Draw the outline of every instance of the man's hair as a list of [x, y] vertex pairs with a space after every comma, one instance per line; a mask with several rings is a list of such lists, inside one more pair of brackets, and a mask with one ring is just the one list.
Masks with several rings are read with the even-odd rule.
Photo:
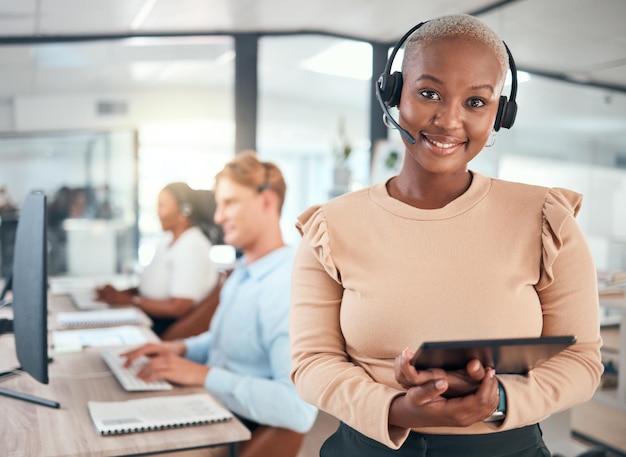
[[221, 178], [227, 178], [239, 184], [256, 190], [261, 192], [267, 189], [277, 194], [279, 198], [279, 215], [282, 210], [286, 192], [286, 185], [281, 171], [274, 163], [259, 161], [256, 152], [247, 150], [240, 153], [230, 162], [228, 162], [220, 172], [216, 175], [215, 182], [218, 183]]
[[493, 30], [480, 20], [472, 16], [460, 14], [462, 15], [451, 15], [439, 17], [428, 21], [414, 32], [407, 41], [402, 66], [403, 74], [412, 62], [415, 55], [415, 51], [418, 46], [430, 44], [440, 39], [452, 37], [457, 38], [468, 38], [476, 40], [485, 44], [493, 50], [500, 63], [503, 75], [505, 75], [509, 66], [509, 61], [507, 52], [503, 41]]

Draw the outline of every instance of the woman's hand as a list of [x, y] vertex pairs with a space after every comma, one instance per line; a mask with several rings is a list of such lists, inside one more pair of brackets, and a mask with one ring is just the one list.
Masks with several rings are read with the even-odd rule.
[[417, 370], [410, 362], [414, 355], [414, 352], [408, 348], [405, 348], [395, 361], [395, 377], [397, 382], [407, 390], [411, 387], [420, 385], [428, 381], [439, 379], [446, 379], [448, 383], [448, 388], [442, 396], [449, 398], [464, 396], [468, 394], [476, 392], [486, 373], [486, 369], [477, 358], [469, 361], [465, 370], [445, 371], [441, 369], [435, 368], [427, 370]]
[[398, 383], [407, 389], [406, 394], [398, 397], [392, 402], [389, 415], [389, 425], [407, 428], [438, 426], [467, 426], [485, 419], [490, 416], [497, 407], [498, 401], [498, 383], [493, 368], [485, 368], [477, 359], [469, 362], [466, 370], [447, 372], [441, 369], [417, 370], [409, 363], [413, 355], [411, 349], [406, 349], [395, 359], [395, 376]]
[[133, 294], [125, 291], [120, 291], [108, 284], [100, 288], [95, 289], [96, 300], [105, 302], [111, 305], [129, 305], [132, 301]]
[[415, 386], [419, 386], [431, 381], [442, 380], [447, 380], [447, 376], [445, 371], [441, 369], [417, 370], [410, 362], [414, 354], [409, 348], [405, 348], [400, 355], [396, 357], [394, 365], [395, 375], [396, 380], [403, 388], [408, 389]]
[[449, 385], [448, 389], [444, 395], [447, 398], [461, 397], [476, 392], [487, 372], [488, 368], [483, 366], [481, 362], [477, 359], [472, 359], [467, 365], [465, 370], [459, 370], [446, 372], [448, 377]]

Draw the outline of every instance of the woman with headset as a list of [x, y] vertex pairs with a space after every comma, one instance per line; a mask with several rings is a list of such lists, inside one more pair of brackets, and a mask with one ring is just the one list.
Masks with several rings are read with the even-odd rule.
[[[296, 221], [303, 238], [294, 261], [291, 320], [292, 378], [301, 397], [341, 420], [338, 430], [322, 445], [321, 457], [379, 457], [400, 455], [450, 457], [520, 457], [549, 456], [538, 423], [548, 416], [589, 399], [597, 388], [601, 372], [596, 273], [587, 244], [575, 220], [582, 197], [572, 191], [503, 181], [471, 171], [468, 164], [486, 146], [492, 146], [497, 129], [512, 127], [516, 111], [514, 85], [509, 100], [502, 93], [508, 67], [514, 72], [513, 60], [502, 40], [482, 22], [468, 15], [455, 15], [433, 19], [414, 28], [394, 49], [406, 42], [402, 72], [389, 74], [390, 63], [379, 81], [378, 94], [386, 109], [398, 105], [399, 119], [390, 123], [401, 129], [406, 152], [399, 175], [308, 209]], [[575, 335], [577, 342], [525, 374], [497, 373], [489, 364], [473, 358], [459, 370], [416, 369], [411, 362], [414, 350], [425, 341], [504, 339], [502, 338]]]
[[210, 257], [211, 242], [197, 225], [200, 221], [201, 208], [195, 208], [194, 191], [186, 183], [176, 182], [165, 186], [158, 195], [158, 214], [163, 230], [167, 232], [158, 245], [151, 263], [141, 272], [139, 284], [137, 288], [120, 291], [109, 285], [96, 289], [97, 299], [113, 305], [125, 305], [132, 304], [142, 309], [153, 321], [153, 329], [157, 335], [161, 335], [176, 319], [184, 315], [209, 294], [218, 282], [218, 270]]

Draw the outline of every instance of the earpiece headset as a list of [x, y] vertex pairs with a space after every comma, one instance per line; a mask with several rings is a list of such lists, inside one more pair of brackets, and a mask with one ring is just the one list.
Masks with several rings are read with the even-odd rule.
[[193, 212], [193, 208], [191, 204], [187, 202], [185, 202], [180, 205], [180, 212], [183, 216], [187, 217], [191, 216]]
[[173, 182], [164, 186], [163, 190], [167, 190], [174, 198], [177, 204], [180, 214], [188, 218], [192, 216], [194, 212], [194, 195], [195, 191], [189, 187], [189, 185], [184, 182]]
[[267, 189], [270, 189], [270, 166], [266, 163], [262, 163], [263, 166], [265, 170], [265, 178], [264, 183], [260, 186], [258, 188], [258, 192], [260, 193]]
[[[390, 122], [393, 127], [397, 129], [405, 140], [412, 145], [416, 142], [415, 138], [394, 119], [388, 109], [399, 105], [402, 90], [403, 80], [402, 72], [396, 71], [391, 74], [391, 69], [395, 56], [407, 40], [413, 33], [428, 21], [420, 23], [409, 30], [395, 45], [387, 61], [384, 71], [379, 78], [376, 84], [376, 96], [383, 111], [383, 122], [388, 126]], [[515, 120], [517, 109], [516, 97], [517, 89], [517, 72], [514, 59], [507, 45], [503, 41], [509, 60], [509, 67], [512, 77], [511, 89], [509, 97], [501, 96], [499, 100], [499, 105], [494, 125], [494, 130], [498, 131], [501, 127], [509, 129], [513, 126]]]

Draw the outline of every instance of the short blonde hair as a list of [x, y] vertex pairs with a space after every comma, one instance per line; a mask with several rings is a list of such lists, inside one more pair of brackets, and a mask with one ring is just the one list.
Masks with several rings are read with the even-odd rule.
[[239, 184], [260, 191], [267, 189], [271, 190], [279, 196], [279, 214], [282, 210], [286, 192], [286, 184], [281, 170], [272, 162], [263, 162], [259, 160], [256, 151], [247, 150], [240, 153], [230, 162], [228, 162], [220, 172], [216, 176], [215, 180], [216, 184], [223, 177], [227, 178]]
[[472, 16], [462, 14], [460, 15], [453, 15], [443, 16], [427, 21], [410, 36], [406, 44], [402, 68], [403, 74], [412, 62], [415, 55], [415, 49], [421, 45], [426, 45], [443, 38], [455, 37], [466, 38], [471, 38], [483, 43], [492, 49], [500, 63], [503, 75], [506, 75], [509, 65], [509, 61], [508, 54], [503, 41], [493, 30], [480, 20]]

